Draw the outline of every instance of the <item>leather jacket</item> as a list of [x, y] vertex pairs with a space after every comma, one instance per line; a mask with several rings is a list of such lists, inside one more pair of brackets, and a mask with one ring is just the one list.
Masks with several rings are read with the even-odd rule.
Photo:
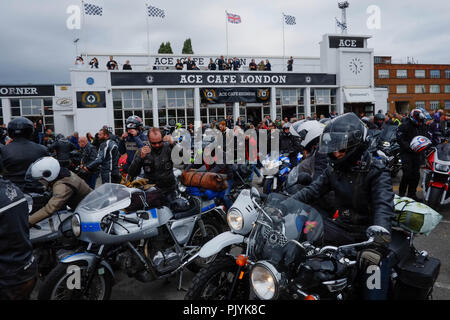
[[347, 170], [338, 170], [328, 166], [324, 173], [310, 185], [297, 192], [293, 197], [305, 203], [311, 203], [321, 198], [330, 191], [334, 191], [337, 209], [339, 209], [339, 214], [338, 221], [350, 226], [361, 227], [367, 227], [373, 225], [379, 225], [391, 231], [391, 220], [394, 215], [393, 201], [394, 195], [390, 174], [383, 159], [375, 159], [366, 150], [357, 165]]

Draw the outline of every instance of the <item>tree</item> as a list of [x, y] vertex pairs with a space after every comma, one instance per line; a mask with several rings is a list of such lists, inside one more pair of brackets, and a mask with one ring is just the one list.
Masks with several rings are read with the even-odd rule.
[[191, 41], [190, 37], [189, 39], [186, 39], [183, 46], [182, 53], [183, 54], [194, 54], [192, 47]]
[[170, 42], [166, 42], [165, 44], [163, 41], [163, 44], [162, 42], [158, 51], [159, 54], [173, 54], [172, 48], [171, 47]]
[[173, 54], [172, 48], [171, 47], [170, 42], [166, 42], [165, 46], [166, 50], [166, 52], [164, 53]]

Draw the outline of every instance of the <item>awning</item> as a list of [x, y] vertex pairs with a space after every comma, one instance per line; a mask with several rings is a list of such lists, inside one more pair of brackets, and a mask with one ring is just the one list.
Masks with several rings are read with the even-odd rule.
[[374, 94], [372, 89], [368, 88], [366, 89], [344, 89], [345, 101], [343, 102], [348, 103], [374, 103], [376, 102]]

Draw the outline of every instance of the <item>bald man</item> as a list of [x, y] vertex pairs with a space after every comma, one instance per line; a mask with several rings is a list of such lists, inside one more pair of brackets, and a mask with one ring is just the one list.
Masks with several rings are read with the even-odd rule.
[[80, 146], [81, 156], [81, 166], [84, 171], [84, 173], [82, 176], [86, 183], [93, 189], [95, 189], [96, 182], [98, 175], [98, 170], [90, 171], [86, 170], [86, 165], [94, 161], [97, 157], [97, 150], [91, 143], [90, 144], [85, 136], [80, 137], [78, 142]]
[[175, 144], [173, 139], [170, 135], [166, 135], [163, 140], [161, 132], [159, 128], [152, 128], [149, 132], [149, 142], [150, 146], [145, 146], [137, 151], [132, 163], [129, 168], [128, 174], [132, 177], [137, 177], [143, 167], [145, 178], [148, 179], [150, 184], [154, 184], [167, 194], [172, 194], [176, 189], [176, 181], [173, 172], [173, 163], [171, 157], [172, 148], [173, 148]]

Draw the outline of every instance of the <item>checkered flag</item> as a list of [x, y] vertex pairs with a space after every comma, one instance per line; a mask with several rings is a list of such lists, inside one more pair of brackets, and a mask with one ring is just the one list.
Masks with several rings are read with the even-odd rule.
[[97, 15], [102, 16], [103, 10], [103, 8], [99, 6], [91, 5], [93, 4], [84, 3], [84, 6], [85, 14], [90, 15]]
[[147, 6], [148, 12], [148, 16], [158, 17], [165, 18], [165, 14], [164, 10], [151, 6]]
[[289, 25], [294, 25], [296, 24], [295, 17], [293, 16], [288, 15], [284, 15], [285, 21], [286, 24]]

